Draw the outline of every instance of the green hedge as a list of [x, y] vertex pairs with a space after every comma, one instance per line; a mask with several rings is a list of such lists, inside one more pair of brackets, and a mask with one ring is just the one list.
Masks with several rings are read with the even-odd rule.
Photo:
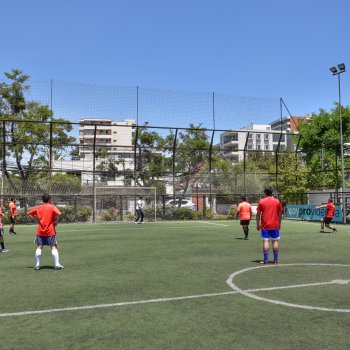
[[61, 211], [61, 215], [59, 221], [62, 222], [86, 222], [90, 220], [93, 212], [92, 208], [88, 206], [84, 206], [78, 205], [76, 207], [74, 206], [59, 207], [57, 208]]
[[104, 221], [116, 221], [118, 218], [118, 213], [116, 209], [112, 208], [111, 208], [107, 210], [101, 215], [101, 219]]

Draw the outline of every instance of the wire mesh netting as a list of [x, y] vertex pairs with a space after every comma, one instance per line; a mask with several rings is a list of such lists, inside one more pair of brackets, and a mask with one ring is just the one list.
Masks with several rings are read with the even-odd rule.
[[[335, 187], [335, 198], [339, 198], [339, 190], [341, 171], [338, 151], [330, 146], [314, 149], [312, 154], [320, 166], [309, 175], [303, 170], [306, 156], [298, 147], [301, 135], [290, 131], [291, 116], [279, 99], [232, 96], [216, 93], [200, 93], [169, 91], [138, 87], [98, 86], [48, 80], [29, 80], [30, 87], [24, 94], [25, 108], [18, 113], [2, 103], [0, 107], [1, 125], [1, 193], [3, 197], [18, 196], [22, 209], [37, 204], [42, 193], [51, 193], [56, 202], [69, 213], [69, 208], [75, 208], [68, 216], [72, 220], [79, 220], [79, 207], [89, 207], [94, 210], [89, 217], [96, 221], [109, 209], [116, 219], [133, 218], [132, 202], [149, 187], [155, 188], [157, 196], [148, 203], [150, 214], [154, 210], [158, 217], [173, 217], [167, 211], [167, 206], [185, 207], [197, 213], [199, 218], [207, 217], [210, 212], [228, 214], [231, 205], [242, 194], [249, 195], [252, 201], [257, 201], [264, 187], [271, 186], [288, 202], [303, 203], [307, 201], [305, 179], [314, 176], [316, 180], [308, 184], [308, 189], [322, 190]], [[116, 193], [94, 196], [95, 190], [102, 187], [117, 188], [128, 188], [129, 193]], [[349, 177], [347, 168], [344, 176]]]

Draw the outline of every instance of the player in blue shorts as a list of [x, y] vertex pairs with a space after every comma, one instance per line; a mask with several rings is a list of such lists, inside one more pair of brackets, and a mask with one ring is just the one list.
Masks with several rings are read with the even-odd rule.
[[279, 200], [271, 195], [273, 192], [271, 187], [264, 188], [265, 197], [259, 201], [257, 209], [257, 214], [256, 219], [257, 229], [261, 231], [261, 237], [263, 240], [263, 255], [264, 257], [262, 261], [259, 262], [262, 264], [268, 264], [269, 246], [269, 242], [271, 238], [274, 257], [274, 263], [277, 264], [279, 255], [279, 247], [280, 231], [283, 208]]

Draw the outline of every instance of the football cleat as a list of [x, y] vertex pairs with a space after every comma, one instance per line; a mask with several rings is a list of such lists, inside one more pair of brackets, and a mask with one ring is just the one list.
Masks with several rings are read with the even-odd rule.
[[56, 270], [60, 270], [64, 269], [64, 266], [59, 264], [60, 265], [55, 266], [54, 270], [55, 269]]
[[34, 268], [35, 272], [36, 271], [40, 270], [40, 266], [38, 265], [37, 264]]

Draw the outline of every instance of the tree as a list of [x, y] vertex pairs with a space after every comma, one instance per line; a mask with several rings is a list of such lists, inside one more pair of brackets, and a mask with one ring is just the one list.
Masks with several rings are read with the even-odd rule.
[[[5, 130], [2, 126], [2, 136], [6, 135], [6, 159], [10, 158], [16, 165], [16, 169], [13, 169], [22, 182], [22, 186], [26, 186], [31, 177], [36, 176], [38, 172], [49, 171], [48, 160], [51, 155], [49, 153], [49, 146], [51, 141], [52, 150], [58, 156], [66, 147], [70, 143], [74, 142], [75, 138], [67, 134], [73, 129], [70, 122], [61, 118], [54, 118], [52, 112], [47, 105], [43, 105], [36, 101], [27, 101], [26, 94], [30, 88], [27, 84], [29, 76], [17, 69], [13, 69], [10, 73], [5, 72], [4, 74], [8, 81], [0, 83], [0, 120], [5, 121]], [[11, 173], [7, 166], [7, 159], [3, 165], [4, 173], [11, 185], [12, 189], [16, 191], [21, 190], [11, 179]]]
[[148, 123], [146, 122], [144, 126], [138, 128], [137, 139], [135, 135], [134, 143], [136, 148], [136, 172], [134, 175], [134, 180], [139, 186], [148, 187], [157, 187], [157, 193], [161, 194], [165, 193], [165, 184], [164, 180], [161, 180], [164, 176], [168, 174], [171, 166], [171, 159], [165, 155], [165, 148], [166, 144], [164, 138], [155, 131], [148, 130]]
[[[195, 125], [191, 123], [186, 131], [179, 133], [176, 143], [175, 171], [177, 174], [181, 174], [183, 192], [187, 193], [190, 183], [194, 176], [199, 175], [204, 169], [209, 160], [209, 147], [208, 136], [206, 133], [206, 129], [201, 127], [201, 124]], [[169, 148], [174, 144], [175, 136], [171, 130], [166, 139]]]
[[271, 182], [274, 187], [278, 189], [278, 191], [282, 197], [283, 202], [292, 203], [296, 203], [300, 201], [300, 195], [307, 192], [307, 185], [308, 181], [307, 176], [308, 170], [306, 166], [304, 165], [300, 159], [296, 157], [294, 153], [290, 152], [287, 152], [279, 155], [278, 168], [277, 178], [274, 178]]
[[[335, 103], [335, 107], [328, 111], [320, 109], [318, 114], [313, 114], [308, 122], [299, 123], [298, 128], [301, 137], [300, 142], [300, 147], [304, 155], [306, 164], [310, 170], [307, 177], [310, 188], [335, 187], [339, 187], [340, 183], [340, 162], [339, 158], [340, 154], [340, 107], [338, 103]], [[343, 143], [349, 142], [350, 138], [350, 110], [349, 106], [341, 106], [342, 117]], [[349, 159], [345, 158], [345, 162], [346, 168], [350, 166]], [[350, 182], [348, 178], [346, 187], [350, 186]]]

